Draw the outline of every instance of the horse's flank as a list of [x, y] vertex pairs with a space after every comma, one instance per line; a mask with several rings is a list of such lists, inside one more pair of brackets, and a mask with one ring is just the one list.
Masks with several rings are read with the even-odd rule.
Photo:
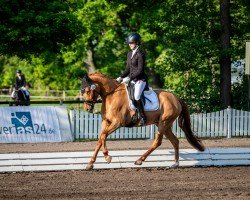
[[[103, 103], [101, 112], [103, 117], [111, 122], [115, 117], [120, 122], [121, 126], [130, 126], [132, 118], [135, 112], [129, 108], [129, 104], [125, 86], [124, 84], [120, 84], [115, 80], [107, 76], [100, 73], [95, 73], [88, 75], [92, 80], [100, 86], [100, 91], [106, 91], [102, 95]], [[181, 110], [181, 106], [176, 96], [169, 92], [162, 90], [157, 90], [156, 93], [159, 99], [160, 105], [158, 110], [154, 111], [145, 112], [147, 119], [148, 119], [145, 125], [155, 124], [158, 125], [160, 116], [162, 112], [161, 119], [168, 118], [176, 118], [180, 114]], [[168, 103], [163, 103], [166, 99]], [[163, 108], [165, 112], [162, 113]]]

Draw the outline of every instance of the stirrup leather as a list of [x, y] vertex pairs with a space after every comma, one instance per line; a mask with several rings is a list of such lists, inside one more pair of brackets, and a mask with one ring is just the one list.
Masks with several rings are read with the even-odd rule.
[[146, 118], [144, 113], [143, 104], [141, 100], [137, 100], [139, 101], [136, 101], [137, 106], [138, 114], [139, 123], [138, 124], [139, 126], [143, 126], [146, 122]]

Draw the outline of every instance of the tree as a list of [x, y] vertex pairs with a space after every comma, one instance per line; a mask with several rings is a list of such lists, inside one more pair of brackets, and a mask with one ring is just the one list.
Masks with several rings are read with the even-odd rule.
[[148, 40], [145, 46], [153, 53], [150, 54], [151, 66], [155, 71], [159, 73], [164, 81], [164, 87], [169, 89], [176, 93], [183, 98], [192, 106], [193, 110], [199, 112], [208, 109], [216, 109], [219, 103], [217, 99], [219, 98], [219, 82], [218, 78], [219, 74], [218, 55], [219, 51], [218, 46], [219, 42], [218, 38], [219, 34], [219, 19], [215, 4], [212, 2], [195, 1], [191, 0], [187, 1], [166, 1], [160, 4], [156, 3], [150, 7], [150, 10], [144, 18], [138, 17], [137, 19], [144, 22], [140, 29], [146, 36]]
[[[194, 112], [217, 110], [221, 108], [220, 95], [224, 97], [223, 108], [230, 104], [230, 80], [229, 57], [235, 60], [244, 58], [244, 41], [249, 38], [247, 26], [247, 0], [230, 1], [230, 28], [224, 28], [224, 19], [220, 18], [220, 10], [224, 12], [224, 0], [219, 1], [185, 0], [160, 0], [156, 1], [134, 0], [129, 1], [123, 0], [97, 0], [93, 1], [87, 0], [82, 1], [74, 0], [61, 1], [57, 0], [49, 1], [13, 1], [3, 0], [1, 6], [0, 42], [4, 45], [0, 46], [0, 71], [4, 78], [0, 79], [0, 86], [5, 87], [10, 84], [7, 80], [17, 68], [25, 69], [31, 78], [27, 77], [34, 88], [62, 89], [79, 89], [80, 85], [78, 79], [85, 71], [92, 72], [96, 70], [116, 78], [124, 69], [128, 47], [125, 41], [127, 36], [130, 32], [135, 31], [141, 34], [143, 40], [142, 45], [146, 52], [147, 66], [151, 87], [156, 79], [161, 81], [153, 87], [163, 86], [163, 88], [170, 90], [186, 100]], [[240, 85], [232, 89], [232, 97], [236, 97], [242, 88]], [[231, 35], [229, 44], [228, 41], [228, 32], [224, 30], [229, 30]], [[233, 99], [234, 104], [239, 100]]]
[[109, 74], [115, 74], [119, 71], [120, 67], [118, 66], [123, 66], [123, 58], [118, 57], [124, 52], [124, 38], [121, 29], [122, 29], [121, 24], [120, 18], [116, 14], [125, 8], [122, 4], [117, 4], [109, 3], [105, 0], [97, 0], [93, 1], [78, 2], [78, 10], [74, 13], [78, 19], [81, 24], [85, 29], [79, 36], [71, 46], [63, 49], [62, 52], [62, 56], [66, 65], [76, 65], [80, 66], [88, 72], [90, 73], [96, 70]]
[[58, 53], [62, 45], [69, 45], [74, 41], [81, 27], [76, 18], [70, 11], [71, 7], [74, 6], [70, 1], [65, 1], [55, 0], [49, 1], [45, 0], [41, 1], [37, 1], [27, 0], [23, 1], [17, 0], [2, 0], [0, 4], [1, 9], [0, 12], [0, 53], [7, 55], [16, 55], [23, 58], [29, 57], [29, 54], [33, 54], [38, 55], [46, 53], [46, 57], [52, 53]]
[[230, 45], [230, 0], [220, 0], [220, 4], [221, 22], [221, 43], [220, 64], [220, 74], [221, 80], [220, 89], [222, 106], [225, 107], [231, 106], [231, 66]]

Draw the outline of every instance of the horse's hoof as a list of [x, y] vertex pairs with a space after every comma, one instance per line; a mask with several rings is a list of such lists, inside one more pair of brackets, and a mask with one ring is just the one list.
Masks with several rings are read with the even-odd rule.
[[137, 162], [136, 160], [134, 164], [137, 165], [142, 165], [142, 160], [137, 160]]
[[179, 167], [179, 161], [175, 162], [172, 166], [171, 164], [170, 168], [175, 168]]
[[87, 169], [88, 171], [93, 169], [94, 165], [91, 163], [92, 164], [88, 164], [86, 167], [86, 171]]
[[112, 157], [108, 155], [108, 156], [105, 157], [105, 159], [108, 164], [111, 163]]

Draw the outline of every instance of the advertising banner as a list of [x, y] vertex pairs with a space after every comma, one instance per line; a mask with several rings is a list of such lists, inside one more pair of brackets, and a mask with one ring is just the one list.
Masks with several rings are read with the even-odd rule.
[[0, 107], [0, 143], [26, 143], [30, 142], [34, 143], [43, 142], [61, 142], [61, 135], [59, 126], [59, 122], [57, 114], [55, 107], [51, 106], [31, 106], [33, 107], [25, 106], [19, 106], [15, 107]]

